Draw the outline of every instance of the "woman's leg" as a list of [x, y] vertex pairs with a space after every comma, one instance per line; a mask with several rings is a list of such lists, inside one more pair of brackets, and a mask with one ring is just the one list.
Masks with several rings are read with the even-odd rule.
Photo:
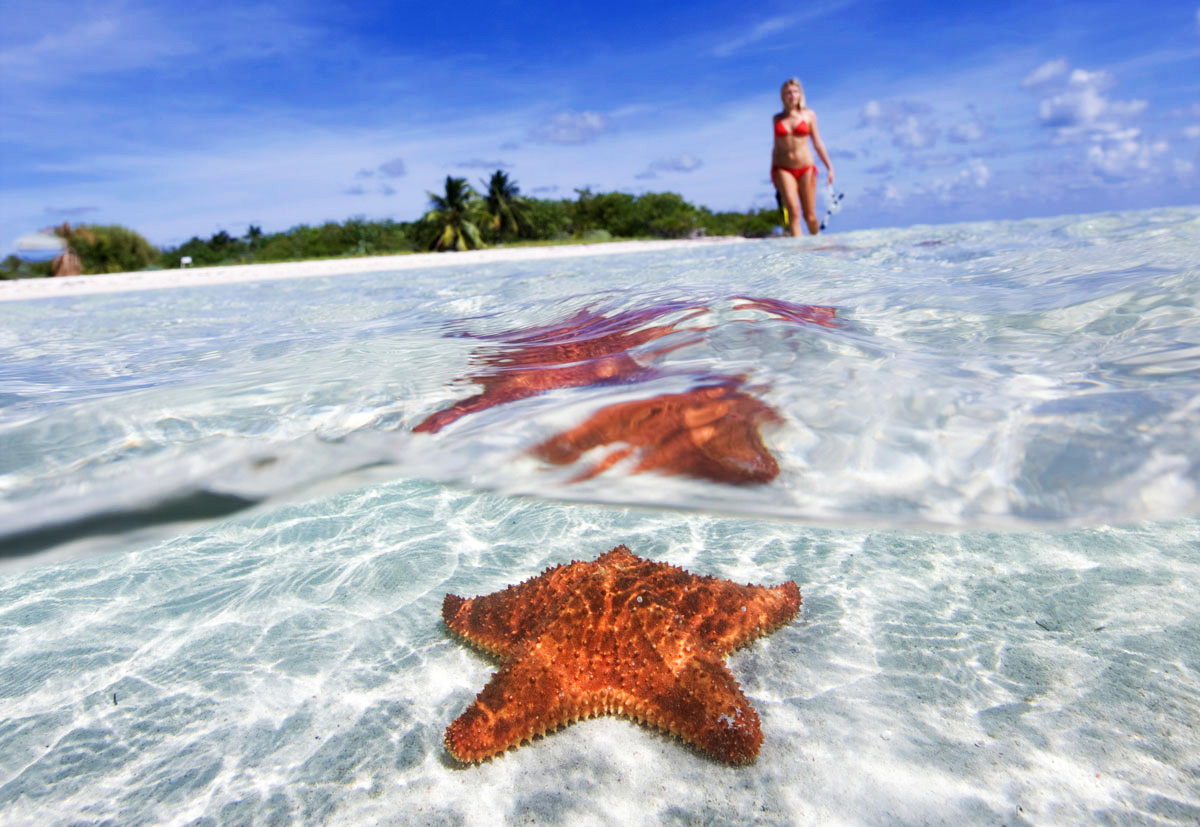
[[800, 199], [802, 203], [804, 221], [808, 228], [810, 234], [815, 235], [819, 232], [819, 223], [816, 213], [816, 187], [818, 175], [815, 164], [803, 175], [798, 187]]
[[797, 236], [801, 235], [800, 221], [801, 217], [800, 207], [799, 184], [793, 175], [780, 168], [773, 168], [772, 173], [772, 179], [783, 200], [784, 204], [788, 211], [789, 225], [788, 231], [791, 236]]

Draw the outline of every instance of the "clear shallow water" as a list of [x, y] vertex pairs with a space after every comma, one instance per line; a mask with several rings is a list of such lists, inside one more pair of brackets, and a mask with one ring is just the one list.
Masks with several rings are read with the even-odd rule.
[[[1200, 546], [1197, 529], [1200, 210], [1169, 211], [921, 228], [665, 252], [0, 304], [0, 542], [10, 554], [0, 579], [0, 804], [19, 820], [281, 820], [483, 822], [494, 816], [597, 820], [914, 822], [1195, 821], [1200, 748]], [[591, 558], [619, 543], [698, 572], [754, 583], [796, 579], [806, 600], [799, 620], [731, 658], [731, 667], [762, 717], [766, 743], [755, 766], [731, 771], [655, 733], [616, 719], [582, 723], [476, 769], [457, 769], [440, 748], [441, 732], [483, 685], [493, 665], [446, 636], [438, 617], [444, 593], [483, 594], [573, 558]], [[558, 468], [528, 451], [609, 406], [693, 389], [735, 375], [743, 391], [779, 415], [760, 430], [779, 473], [764, 485], [735, 486], [634, 470], [629, 459], [584, 482], [569, 482], [613, 446]], [[480, 391], [461, 377], [500, 374], [529, 346], [529, 329], [560, 325], [585, 310], [609, 319], [659, 308], [632, 331], [676, 323], [677, 330], [629, 348], [622, 381], [550, 390], [471, 412], [432, 435], [412, 432], [428, 416]], [[836, 308], [835, 325], [743, 307], [739, 295]]]

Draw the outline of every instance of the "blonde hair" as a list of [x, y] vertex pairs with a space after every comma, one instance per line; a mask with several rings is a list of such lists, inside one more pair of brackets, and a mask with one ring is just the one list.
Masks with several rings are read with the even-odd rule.
[[800, 107], [805, 109], [805, 95], [802, 84], [800, 82], [795, 76], [785, 81], [781, 86], [780, 90], [781, 96], [784, 90], [789, 86], [794, 85], [800, 91]]

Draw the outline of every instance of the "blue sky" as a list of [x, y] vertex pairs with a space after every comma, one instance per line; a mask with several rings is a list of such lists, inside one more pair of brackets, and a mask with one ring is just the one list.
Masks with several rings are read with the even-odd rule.
[[267, 231], [355, 216], [415, 220], [448, 174], [477, 181], [503, 168], [529, 196], [574, 198], [574, 189], [674, 192], [716, 210], [770, 206], [770, 116], [779, 109], [778, 85], [793, 74], [803, 82], [847, 199], [834, 230], [1200, 203], [1200, 1], [1108, 2], [748, 2], [702, 1], [687, 4], [530, 2], [384, 3], [73, 2], [8, 0], [0, 17], [0, 246], [25, 232], [62, 221], [125, 224], [162, 246], [224, 230], [240, 236], [252, 222]]

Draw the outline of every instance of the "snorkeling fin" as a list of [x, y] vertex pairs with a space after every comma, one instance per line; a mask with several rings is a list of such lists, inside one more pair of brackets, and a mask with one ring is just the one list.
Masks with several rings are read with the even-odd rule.
[[827, 185], [826, 190], [827, 209], [826, 214], [819, 227], [820, 231], [825, 231], [829, 223], [831, 217], [839, 211], [841, 207], [841, 203], [844, 198], [844, 193], [835, 193], [831, 185]]

